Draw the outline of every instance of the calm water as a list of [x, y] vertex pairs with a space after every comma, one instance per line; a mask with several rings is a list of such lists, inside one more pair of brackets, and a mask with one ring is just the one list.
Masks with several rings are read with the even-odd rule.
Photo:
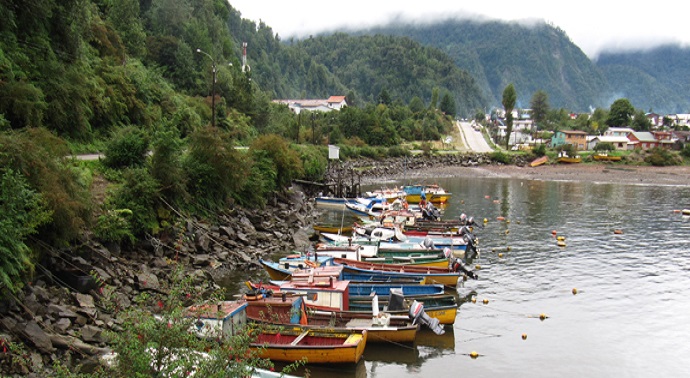
[[[690, 375], [690, 220], [672, 210], [690, 207], [690, 187], [669, 187], [485, 178], [433, 179], [455, 195], [445, 210], [445, 218], [457, 217], [463, 212], [480, 220], [488, 219], [487, 227], [478, 231], [482, 256], [472, 264], [480, 264], [480, 280], [468, 282], [457, 290], [462, 298], [476, 295], [477, 301], [462, 304], [456, 323], [441, 338], [425, 331], [416, 346], [368, 345], [361, 363], [351, 368], [310, 368], [311, 377], [449, 377], [453, 376], [480, 377], [677, 377]], [[566, 247], [558, 247], [551, 230], [566, 238]], [[468, 356], [473, 350], [481, 355], [476, 360]], [[538, 319], [541, 313], [549, 317], [544, 320]]]

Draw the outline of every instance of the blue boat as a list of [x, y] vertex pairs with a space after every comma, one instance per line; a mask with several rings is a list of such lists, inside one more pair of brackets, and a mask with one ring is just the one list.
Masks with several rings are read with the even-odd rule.
[[362, 296], [369, 296], [373, 293], [382, 298], [390, 296], [390, 289], [395, 288], [400, 290], [404, 296], [425, 295], [444, 294], [444, 285], [431, 285], [390, 283], [382, 282], [374, 282], [370, 283], [364, 282], [357, 282], [351, 281], [349, 286], [350, 298]]

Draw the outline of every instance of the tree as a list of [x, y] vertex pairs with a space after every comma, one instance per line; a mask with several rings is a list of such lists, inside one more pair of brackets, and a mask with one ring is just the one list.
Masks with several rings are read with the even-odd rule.
[[635, 109], [632, 105], [628, 99], [623, 98], [614, 101], [610, 108], [610, 111], [605, 123], [610, 127], [621, 127], [630, 125], [631, 120], [634, 113]]
[[390, 105], [392, 101], [392, 100], [388, 92], [384, 87], [379, 94], [378, 98], [378, 102], [379, 104]]
[[20, 279], [24, 273], [31, 270], [33, 266], [30, 259], [31, 251], [24, 241], [27, 236], [36, 233], [38, 226], [49, 221], [51, 214], [44, 199], [40, 194], [31, 189], [25, 178], [20, 174], [9, 168], [0, 170], [0, 287], [5, 287], [14, 292], [21, 287]]
[[423, 111], [424, 109], [424, 105], [420, 97], [416, 96], [414, 96], [410, 101], [409, 106], [409, 110], [413, 113], [419, 113]]
[[434, 87], [432, 91], [432, 95], [431, 100], [429, 107], [429, 109], [436, 109], [439, 97], [439, 89], [436, 87]]
[[445, 114], [451, 116], [455, 116], [456, 114], [455, 101], [451, 94], [449, 92], [445, 92], [441, 100], [440, 106], [440, 110]]
[[530, 102], [531, 111], [531, 115], [534, 122], [537, 126], [542, 126], [548, 114], [550, 106], [549, 104], [548, 95], [543, 90], [539, 90], [535, 92]]
[[513, 123], [513, 119], [512, 112], [514, 108], [516, 103], [517, 95], [514, 87], [512, 83], [504, 89], [502, 99], [502, 104], [504, 108], [506, 115], [506, 135], [505, 146], [507, 150], [509, 146], [510, 136], [512, 132]]
[[634, 114], [632, 121], [632, 128], [637, 131], [649, 131], [651, 128], [651, 121], [647, 117], [643, 110], [637, 110]]

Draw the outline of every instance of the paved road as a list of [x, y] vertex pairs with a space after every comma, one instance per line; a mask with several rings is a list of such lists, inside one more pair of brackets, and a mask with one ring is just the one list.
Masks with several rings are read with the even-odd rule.
[[489, 152], [493, 151], [484, 138], [482, 132], [475, 130], [470, 122], [466, 122], [458, 121], [457, 125], [462, 136], [465, 146], [470, 150], [474, 152]]

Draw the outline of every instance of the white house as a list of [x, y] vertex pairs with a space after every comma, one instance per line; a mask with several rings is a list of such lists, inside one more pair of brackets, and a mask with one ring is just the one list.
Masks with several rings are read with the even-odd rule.
[[592, 150], [599, 143], [611, 143], [616, 150], [622, 150], [633, 149], [629, 139], [625, 136], [602, 135], [604, 136], [595, 136], [588, 140], [588, 145], [587, 149]]
[[327, 112], [335, 110], [339, 110], [347, 106], [346, 96], [332, 96], [328, 99], [281, 99], [273, 100], [274, 103], [284, 104], [288, 106], [290, 110], [299, 115], [302, 110], [312, 111]]
[[615, 136], [620, 137], [620, 136], [628, 138], [626, 137], [635, 131], [631, 128], [621, 127], [611, 127], [606, 131], [604, 132], [604, 136]]

